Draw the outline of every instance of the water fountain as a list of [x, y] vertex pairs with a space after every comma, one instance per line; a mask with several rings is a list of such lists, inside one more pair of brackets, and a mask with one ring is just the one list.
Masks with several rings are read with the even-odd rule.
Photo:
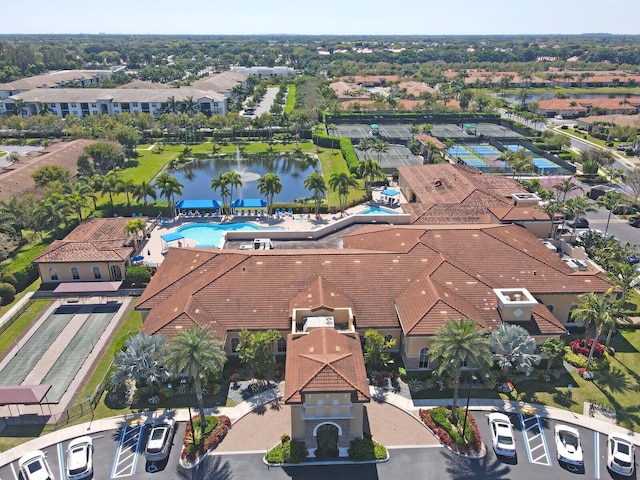
[[257, 173], [248, 171], [245, 166], [242, 165], [242, 159], [239, 146], [236, 149], [236, 162], [237, 166], [236, 171], [240, 176], [242, 183], [249, 182], [254, 182], [258, 181], [261, 175]]

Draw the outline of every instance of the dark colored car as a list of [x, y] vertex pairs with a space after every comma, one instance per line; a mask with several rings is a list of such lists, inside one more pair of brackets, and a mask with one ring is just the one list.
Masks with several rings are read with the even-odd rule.
[[636, 265], [640, 264], [640, 257], [636, 256], [632, 256], [628, 258], [627, 263], [630, 265]]
[[589, 228], [589, 223], [587, 219], [582, 217], [578, 217], [575, 219], [566, 221], [566, 225], [571, 228]]
[[633, 216], [628, 219], [629, 224], [632, 226], [637, 228], [640, 227], [640, 216]]
[[638, 209], [635, 205], [627, 204], [619, 204], [612, 209], [612, 213], [616, 215], [627, 215], [634, 214], [638, 213]]

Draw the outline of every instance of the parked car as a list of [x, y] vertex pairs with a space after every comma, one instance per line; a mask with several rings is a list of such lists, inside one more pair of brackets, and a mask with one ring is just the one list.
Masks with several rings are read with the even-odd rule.
[[584, 462], [579, 433], [577, 429], [564, 425], [556, 425], [554, 431], [554, 436], [556, 445], [558, 461], [563, 463], [570, 467], [582, 467]]
[[631, 256], [627, 259], [627, 263], [630, 265], [636, 265], [640, 264], [640, 257], [638, 256]]
[[515, 457], [516, 455], [515, 441], [511, 421], [507, 415], [500, 413], [492, 413], [488, 415], [488, 420], [490, 428], [492, 443], [496, 455], [510, 457]]
[[629, 215], [638, 213], [638, 209], [635, 205], [624, 203], [622, 203], [617, 205], [612, 209], [612, 213], [616, 215]]
[[163, 419], [160, 419], [155, 422], [150, 433], [145, 452], [147, 460], [152, 462], [164, 460], [168, 456], [171, 446], [174, 434], [175, 426], [175, 420], [172, 418], [167, 418]]
[[21, 457], [18, 462], [19, 470], [23, 480], [55, 480], [50, 468], [46, 460], [44, 452], [37, 450], [28, 453]]
[[635, 462], [634, 455], [634, 446], [626, 437], [619, 433], [612, 432], [608, 436], [607, 444], [608, 458], [607, 465], [610, 470], [621, 475], [628, 476], [633, 475]]
[[640, 227], [640, 216], [633, 216], [628, 219], [629, 224], [632, 226], [637, 228]]
[[566, 221], [566, 225], [571, 228], [589, 228], [589, 223], [587, 219], [582, 217], [577, 217], [576, 219], [568, 220]]
[[93, 449], [92, 438], [89, 436], [83, 436], [71, 441], [67, 450], [67, 476], [68, 480], [78, 480], [88, 478], [93, 475], [93, 464], [92, 460], [93, 454]]

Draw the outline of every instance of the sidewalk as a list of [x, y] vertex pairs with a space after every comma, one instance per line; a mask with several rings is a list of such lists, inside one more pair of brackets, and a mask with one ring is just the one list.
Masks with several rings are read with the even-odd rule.
[[[606, 435], [613, 431], [626, 434], [636, 446], [640, 446], [640, 435], [606, 421], [565, 410], [547, 406], [522, 402], [471, 398], [469, 402], [469, 409], [477, 411], [502, 411], [512, 413], [536, 414], [544, 418], [548, 418], [575, 425], [579, 425]], [[84, 435], [120, 428], [123, 424], [144, 423], [152, 423], [156, 417], [162, 415], [165, 411], [154, 411], [145, 413], [128, 415], [97, 420], [73, 426], [32, 440], [0, 454], [0, 465], [5, 465], [18, 459], [26, 452], [37, 449], [42, 449], [51, 445]], [[370, 391], [373, 399], [382, 400], [414, 416], [418, 409], [449, 405], [451, 399], [440, 399], [412, 400], [400, 395], [371, 386]], [[278, 399], [280, 395], [276, 388], [261, 393], [233, 407], [224, 407], [207, 409], [207, 414], [226, 415], [235, 423], [256, 408]], [[176, 410], [176, 421], [187, 421], [189, 417], [188, 409]], [[464, 408], [467, 399], [460, 399], [460, 407]]]

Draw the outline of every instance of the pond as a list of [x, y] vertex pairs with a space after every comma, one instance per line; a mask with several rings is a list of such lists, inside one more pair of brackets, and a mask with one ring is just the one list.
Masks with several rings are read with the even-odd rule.
[[268, 158], [263, 156], [250, 156], [246, 158], [237, 155], [236, 158], [222, 158], [199, 160], [195, 160], [178, 170], [168, 172], [184, 185], [182, 196], [177, 196], [176, 201], [187, 199], [212, 199], [221, 200], [219, 191], [214, 192], [211, 188], [211, 180], [218, 177], [219, 173], [223, 173], [234, 170], [240, 174], [242, 183], [241, 187], [234, 188], [233, 199], [246, 199], [265, 198], [258, 190], [258, 179], [267, 173], [276, 173], [280, 178], [282, 185], [281, 193], [274, 196], [274, 202], [281, 203], [293, 202], [298, 199], [311, 197], [313, 193], [304, 187], [304, 179], [316, 169], [320, 171], [319, 161], [315, 159], [296, 159], [290, 156], [285, 156]]

